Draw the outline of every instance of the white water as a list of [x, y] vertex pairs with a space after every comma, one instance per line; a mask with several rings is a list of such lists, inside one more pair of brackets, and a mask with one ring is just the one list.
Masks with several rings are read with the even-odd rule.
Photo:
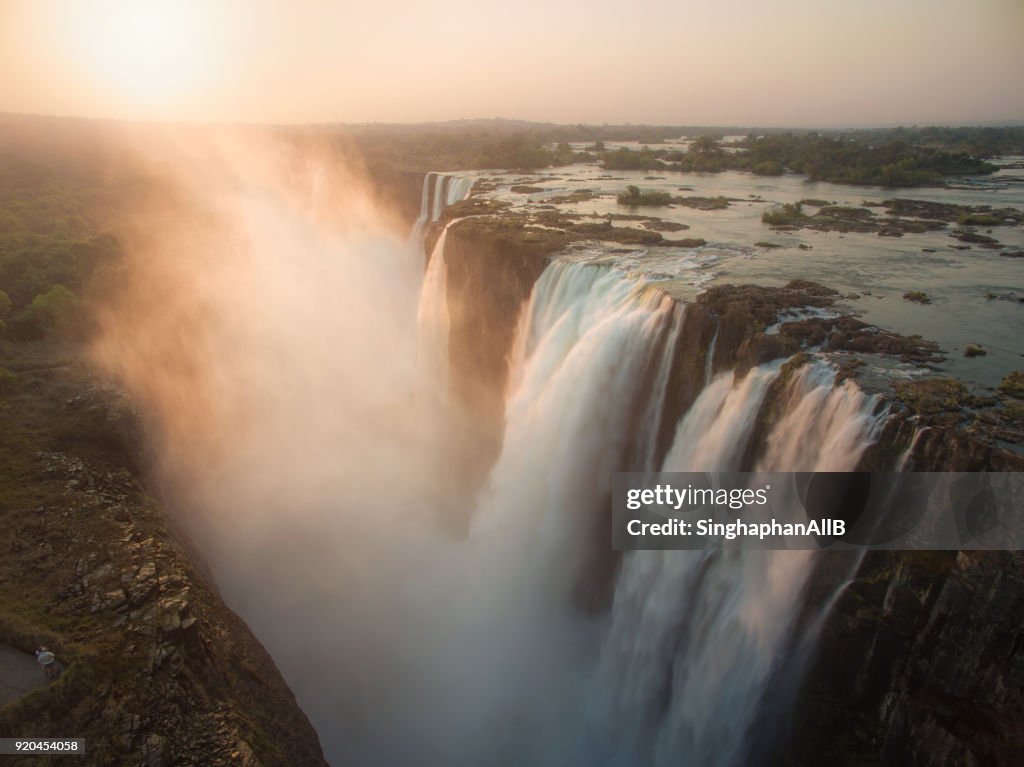
[[[284, 199], [241, 200], [249, 240], [258, 245], [246, 267], [246, 290], [216, 293], [229, 333], [202, 339], [212, 353], [201, 358], [205, 377], [221, 383], [234, 407], [212, 424], [210, 439], [227, 441], [217, 463], [183, 461], [175, 479], [205, 518], [192, 526], [224, 594], [266, 645], [319, 732], [328, 759], [336, 764], [473, 766], [682, 764], [696, 767], [746, 764], [747, 732], [774, 677], [812, 560], [801, 552], [638, 552], [625, 555], [608, 611], [583, 611], [591, 564], [607, 554], [608, 495], [614, 470], [656, 468], [655, 445], [684, 312], [659, 293], [613, 269], [555, 260], [539, 279], [523, 316], [514, 348], [502, 452], [477, 503], [468, 533], [459, 536], [439, 522], [448, 492], [435, 492], [446, 459], [442, 391], [422, 408], [424, 387], [445, 389], [448, 318], [443, 238], [424, 273], [422, 248], [377, 241], [335, 242]], [[850, 384], [832, 389], [829, 371], [810, 365], [794, 375], [757, 469], [849, 468], [871, 437], [871, 403]], [[766, 365], [737, 380], [731, 372], [715, 376], [679, 425], [663, 468], [741, 469], [760, 405], [778, 370]], [[465, 194], [473, 181], [431, 176], [425, 181], [419, 227], [440, 218], [444, 203]]]
[[[700, 552], [646, 551], [626, 554], [615, 595], [611, 628], [605, 641], [594, 699], [608, 722], [621, 721], [606, 744], [615, 764], [687, 764], [722, 767], [749, 763], [748, 733], [769, 690], [768, 686], [801, 604], [800, 596], [814, 559], [809, 551], [726, 551], [713, 549]], [[832, 388], [832, 372], [823, 366], [804, 366], [785, 387], [786, 410], [768, 437], [768, 450], [757, 463], [756, 470], [852, 470], [863, 449], [870, 441], [875, 419], [870, 415], [874, 402], [851, 385]], [[779, 372], [776, 364], [753, 369], [740, 381], [730, 372], [719, 375], [708, 385], [679, 425], [664, 471], [733, 471], [751, 468], [740, 463], [768, 388]]]
[[448, 339], [450, 331], [450, 318], [447, 299], [447, 264], [444, 253], [449, 228], [458, 221], [453, 221], [447, 225], [440, 235], [429, 259], [420, 295], [417, 318], [419, 368], [423, 378], [423, 385], [431, 388], [439, 399], [445, 398], [448, 385]]
[[[458, 601], [449, 640], [460, 648], [460, 671], [475, 680], [471, 692], [453, 714], [452, 731], [470, 730], [480, 735], [445, 755], [451, 764], [625, 765], [652, 764], [727, 767], [748, 763], [747, 737], [774, 678], [790, 633], [814, 559], [809, 552], [627, 552], [608, 617], [588, 620], [573, 605], [572, 594], [615, 469], [642, 468], [651, 458], [674, 346], [683, 318], [671, 303], [611, 269], [556, 260], [543, 274], [519, 324], [503, 451], [477, 511], [469, 541], [466, 577], [473, 582]], [[731, 371], [714, 377], [682, 420], [662, 470], [851, 470], [878, 427], [873, 401], [849, 382], [834, 388], [832, 370], [816, 362], [794, 372], [779, 400], [780, 412], [755, 467], [742, 465], [766, 392], [779, 374], [779, 364], [757, 367], [739, 380]]]

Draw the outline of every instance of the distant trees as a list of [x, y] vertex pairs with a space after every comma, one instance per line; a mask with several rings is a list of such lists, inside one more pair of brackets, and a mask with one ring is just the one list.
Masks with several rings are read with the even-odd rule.
[[707, 159], [708, 158], [717, 157], [723, 154], [723, 150], [717, 138], [710, 135], [702, 135], [692, 141], [689, 148], [689, 153], [695, 156]]
[[98, 167], [86, 173], [72, 162], [53, 163], [46, 158], [28, 158], [10, 153], [0, 156], [0, 333], [16, 341], [35, 340], [52, 331], [61, 334], [74, 330], [77, 324], [79, 301], [77, 296], [99, 267], [118, 262], [122, 255], [120, 243], [112, 235], [98, 232], [89, 214], [102, 198], [103, 173]]
[[621, 146], [618, 150], [604, 153], [602, 167], [607, 170], [665, 170], [670, 167], [660, 159], [661, 152], [644, 147], [639, 151], [634, 151]]
[[752, 165], [750, 169], [755, 175], [768, 176], [779, 176], [783, 175], [785, 169], [781, 162], [773, 160], [766, 160]]

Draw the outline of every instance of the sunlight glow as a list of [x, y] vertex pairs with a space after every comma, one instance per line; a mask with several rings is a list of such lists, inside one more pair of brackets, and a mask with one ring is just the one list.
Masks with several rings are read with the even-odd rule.
[[76, 40], [81, 65], [89, 75], [140, 105], [160, 104], [178, 99], [209, 84], [212, 73], [209, 19], [201, 4], [171, 0], [108, 0], [83, 4], [75, 20]]

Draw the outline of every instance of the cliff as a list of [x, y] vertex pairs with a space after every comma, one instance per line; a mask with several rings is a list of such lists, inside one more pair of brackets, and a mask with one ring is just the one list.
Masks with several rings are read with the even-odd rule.
[[1018, 552], [870, 552], [822, 627], [815, 660], [794, 710], [788, 746], [776, 760], [778, 764], [895, 765], [1019, 765], [1024, 757], [1024, 629], [1024, 556]]
[[[271, 659], [240, 618], [225, 606], [180, 535], [171, 529], [157, 502], [145, 492], [134, 416], [119, 394], [94, 381], [69, 350], [61, 357], [50, 347], [37, 347], [6, 364], [15, 372], [0, 394], [0, 526], [4, 531], [5, 555], [0, 562], [0, 641], [28, 652], [46, 644], [66, 668], [59, 680], [0, 710], [0, 731], [6, 736], [85, 737], [88, 753], [76, 765], [324, 765], [318, 738]], [[45, 758], [15, 762], [48, 764]]]
[[[787, 719], [760, 754], [776, 764], [899, 765], [1016, 765], [1024, 762], [1024, 584], [1024, 557], [1014, 552], [871, 552], [858, 562], [833, 554], [822, 555], [809, 595], [805, 631], [819, 630], [808, 623], [814, 607], [852, 577], [820, 627], [820, 637], [810, 654], [798, 635], [786, 664], [796, 678], [806, 671]], [[852, 317], [784, 321], [787, 309], [831, 306], [837, 294], [824, 286], [798, 281], [781, 288], [723, 285], [711, 289], [687, 305], [676, 346], [659, 440], [661, 456], [670, 444], [675, 424], [700, 393], [708, 370], [744, 369], [777, 358], [789, 358], [758, 416], [759, 427], [747, 449], [748, 459], [757, 454], [759, 440], [771, 425], [787, 375], [809, 358], [801, 351], [809, 345], [839, 353], [871, 353], [923, 364], [937, 359], [941, 351], [928, 341], [872, 328]], [[501, 212], [463, 222], [449, 230], [446, 249], [451, 325], [450, 362], [455, 390], [481, 414], [488, 464], [500, 444], [507, 364], [518, 317], [550, 254], [585, 235], [569, 229], [535, 229]], [[1015, 436], [1012, 411], [995, 399], [982, 400], [941, 378], [881, 391], [892, 414], [876, 444], [863, 455], [861, 470], [892, 471], [903, 457], [908, 468], [921, 471], [1024, 471], [1024, 456], [1006, 446]], [[604, 556], [584, 574], [592, 590], [605, 593], [617, 570], [618, 558]], [[843, 363], [838, 380], [858, 375], [858, 361]], [[782, 325], [770, 336], [764, 329], [782, 319]], [[601, 609], [601, 599], [589, 599], [586, 608]]]

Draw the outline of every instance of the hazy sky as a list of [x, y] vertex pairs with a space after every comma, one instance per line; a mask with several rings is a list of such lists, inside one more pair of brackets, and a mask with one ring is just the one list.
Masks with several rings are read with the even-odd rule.
[[0, 0], [0, 111], [134, 118], [279, 122], [408, 122], [494, 116], [560, 122], [623, 122], [764, 125], [837, 125], [1024, 120], [1024, 0], [509, 0], [434, 0], [430, 2], [287, 0]]

